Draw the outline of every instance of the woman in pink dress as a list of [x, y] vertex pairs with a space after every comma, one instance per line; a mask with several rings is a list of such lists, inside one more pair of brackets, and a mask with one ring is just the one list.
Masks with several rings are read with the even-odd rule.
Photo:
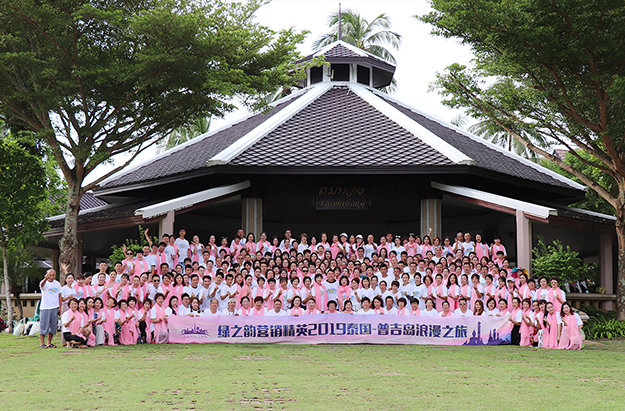
[[562, 322], [560, 317], [560, 313], [556, 312], [555, 309], [554, 304], [549, 301], [546, 305], [547, 314], [543, 320], [543, 328], [544, 332], [543, 337], [543, 348], [550, 348], [554, 349], [558, 347], [558, 343], [560, 338], [561, 330], [561, 326]]
[[104, 312], [106, 320], [104, 324], [103, 324], [106, 337], [106, 345], [115, 345], [115, 317], [117, 305], [117, 302], [114, 298], [110, 297], [106, 301], [106, 307], [102, 309]]
[[134, 322], [131, 327], [130, 321], [134, 318], [134, 313], [127, 313], [128, 305], [126, 300], [123, 299], [119, 301], [119, 308], [116, 314], [116, 322], [120, 325], [121, 329], [119, 340], [120, 345], [132, 345], [136, 344], [137, 337], [136, 334], [136, 327], [134, 327]]
[[578, 314], [573, 312], [571, 305], [567, 302], [563, 302], [561, 311], [562, 327], [560, 340], [558, 346], [559, 349], [579, 350], [582, 348], [583, 338], [580, 332], [584, 324]]
[[154, 342], [158, 344], [167, 343], [168, 339], [167, 318], [163, 304], [165, 298], [162, 293], [156, 293], [155, 298], [155, 304], [152, 308], [150, 314], [150, 318], [153, 325], [154, 323]]
[[534, 321], [531, 302], [531, 299], [527, 298], [522, 300], [522, 321], [520, 331], [520, 346], [532, 346], [533, 322]]

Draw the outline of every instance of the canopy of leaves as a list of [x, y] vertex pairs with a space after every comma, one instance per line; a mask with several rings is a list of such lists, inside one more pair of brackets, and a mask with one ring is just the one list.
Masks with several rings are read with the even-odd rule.
[[[293, 84], [300, 72], [290, 64], [300, 56], [295, 47], [303, 40], [303, 34], [290, 30], [275, 32], [254, 22], [254, 13], [263, 2], [255, 0], [242, 4], [228, 1], [152, 0], [139, 1], [117, 0], [0, 0], [0, 117], [33, 131], [48, 143], [68, 183], [81, 182], [94, 168], [117, 154], [130, 152], [135, 154], [197, 116], [221, 116], [235, 108], [232, 99], [239, 98], [252, 109], [263, 106], [254, 96], [270, 93], [280, 86]], [[82, 192], [92, 188], [110, 173], [84, 187]]]
[[[566, 147], [578, 161], [596, 168], [618, 180], [622, 195], [625, 189], [625, 169], [624, 165], [625, 125], [624, 121], [625, 83], [623, 72], [625, 61], [625, 2], [618, 0], [581, 1], [575, 0], [431, 0], [433, 11], [419, 19], [433, 25], [433, 34], [458, 39], [472, 48], [475, 54], [474, 67], [470, 68], [455, 64], [439, 75], [435, 85], [445, 97], [449, 106], [466, 108], [471, 115], [479, 119], [490, 119], [537, 153], [553, 161], [595, 190], [615, 207], [624, 202], [579, 170], [522, 137], [535, 133]], [[588, 152], [596, 161], [590, 162], [578, 154], [578, 149]]]
[[47, 222], [44, 218], [45, 212], [44, 203], [46, 199], [46, 177], [44, 168], [40, 159], [30, 153], [16, 141], [8, 137], [0, 140], [0, 201], [0, 245], [7, 248], [24, 247], [38, 243], [43, 238], [42, 234], [47, 228]]
[[[614, 196], [618, 196], [618, 188], [616, 182], [611, 176], [588, 164], [588, 162], [594, 163], [598, 162], [587, 153], [582, 151], [578, 155], [588, 161], [584, 163], [570, 153], [566, 153], [564, 161], [577, 169], [581, 170], [584, 174], [598, 183]], [[614, 207], [593, 190], [587, 190], [584, 199], [572, 204], [571, 206], [595, 212], [611, 215], [615, 214]], [[579, 183], [583, 183], [579, 178], [551, 162], [543, 159], [541, 162], [542, 165], [555, 171]]]

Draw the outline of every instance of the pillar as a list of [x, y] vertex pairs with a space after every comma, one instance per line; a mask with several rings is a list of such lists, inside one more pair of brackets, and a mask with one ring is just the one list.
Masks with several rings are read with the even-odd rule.
[[[612, 233], [600, 233], [600, 240], [600, 283], [601, 287], [605, 288], [607, 294], [614, 294], [613, 279], [613, 264], [612, 241]], [[604, 310], [614, 310], [613, 301], [606, 301], [604, 304]]]
[[165, 218], [159, 221], [159, 242], [164, 234], [174, 235], [175, 237], [174, 229], [175, 215], [175, 211], [171, 210], [166, 214]]
[[262, 198], [242, 198], [242, 227], [246, 234], [249, 233], [254, 233], [256, 238], [259, 239], [262, 231], [263, 210], [262, 209]]
[[441, 237], [442, 233], [442, 213], [441, 209], [442, 203], [442, 199], [436, 199], [430, 198], [421, 200], [421, 209], [420, 226], [421, 236], [427, 235], [431, 227], [432, 231], [432, 235]]
[[522, 210], [516, 210], [516, 234], [517, 256], [516, 267], [526, 268], [531, 275], [532, 240], [532, 234], [531, 221], [527, 218]]

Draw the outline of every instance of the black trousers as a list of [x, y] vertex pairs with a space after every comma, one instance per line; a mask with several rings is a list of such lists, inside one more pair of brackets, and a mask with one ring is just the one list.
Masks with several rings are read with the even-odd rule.
[[520, 331], [520, 325], [514, 325], [511, 334], [511, 344], [514, 345], [520, 345], [520, 338], [521, 340]]
[[69, 332], [64, 332], [63, 334], [63, 338], [68, 342], [73, 341], [83, 345], [87, 345], [87, 341], [83, 338], [79, 337], [78, 335], [74, 335]]
[[146, 332], [147, 326], [146, 322], [144, 321], [140, 321], [139, 324], [139, 328], [142, 340], [146, 340], [147, 338]]

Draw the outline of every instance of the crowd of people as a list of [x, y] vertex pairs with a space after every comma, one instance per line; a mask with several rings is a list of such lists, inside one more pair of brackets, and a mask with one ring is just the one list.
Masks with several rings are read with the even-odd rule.
[[65, 278], [65, 286], [57, 282], [55, 271], [50, 269], [41, 283], [41, 348], [53, 347], [52, 336], [56, 329], [57, 311], [61, 312], [61, 322], [64, 345], [75, 347], [146, 343], [166, 343], [168, 339], [168, 319], [172, 316], [302, 316], [321, 313], [357, 315], [407, 315], [447, 317], [488, 316], [506, 317], [512, 324], [512, 344], [547, 348], [580, 349], [582, 345], [582, 322], [578, 314], [574, 312], [556, 278], [529, 278], [525, 269], [509, 267], [506, 249], [497, 235], [489, 245], [480, 234], [460, 233], [453, 239], [410, 234], [404, 237], [390, 233], [376, 240], [373, 235], [322, 234], [317, 238], [303, 233], [296, 239], [288, 229], [282, 238], [270, 238], [263, 232], [259, 238], [240, 229], [232, 240], [223, 236], [218, 244], [214, 235], [203, 245], [197, 235], [189, 242], [182, 228], [178, 236], [163, 235], [160, 242], [153, 243], [146, 230], [145, 235], [148, 245], [137, 251], [123, 248], [125, 258], [110, 267], [104, 262], [99, 263], [99, 272], [68, 273], [66, 265], [61, 267]]

